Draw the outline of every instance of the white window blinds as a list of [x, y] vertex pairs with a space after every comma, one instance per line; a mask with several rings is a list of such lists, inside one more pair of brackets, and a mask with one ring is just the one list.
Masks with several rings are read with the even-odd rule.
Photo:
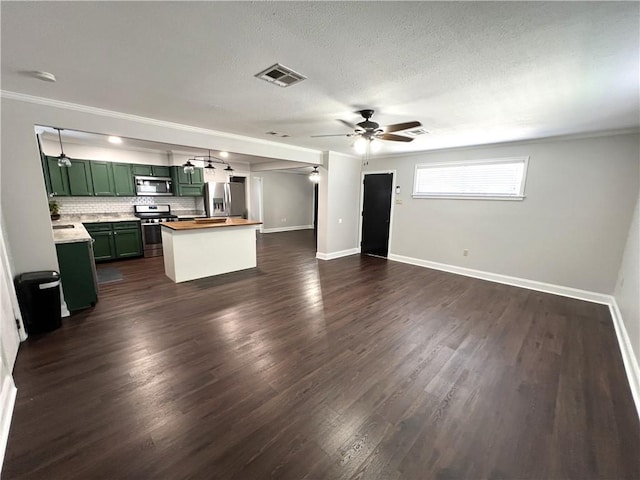
[[523, 156], [518, 158], [499, 159], [444, 163], [438, 164], [422, 164], [416, 165], [413, 197], [491, 198], [502, 199], [522, 199], [523, 197], [528, 158]]

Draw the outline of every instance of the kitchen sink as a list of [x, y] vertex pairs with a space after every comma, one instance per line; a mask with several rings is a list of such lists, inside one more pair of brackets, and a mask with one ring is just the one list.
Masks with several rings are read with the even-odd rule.
[[61, 225], [53, 225], [52, 227], [54, 230], [63, 229], [75, 228], [76, 227], [72, 224], [65, 224]]

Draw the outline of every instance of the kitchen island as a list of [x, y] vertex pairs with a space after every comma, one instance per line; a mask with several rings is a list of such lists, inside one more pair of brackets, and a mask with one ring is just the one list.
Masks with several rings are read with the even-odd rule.
[[239, 218], [221, 218], [219, 219], [205, 219], [193, 221], [169, 222], [161, 224], [161, 228], [165, 273], [170, 279], [177, 283], [257, 267], [256, 242], [256, 225], [263, 223]]

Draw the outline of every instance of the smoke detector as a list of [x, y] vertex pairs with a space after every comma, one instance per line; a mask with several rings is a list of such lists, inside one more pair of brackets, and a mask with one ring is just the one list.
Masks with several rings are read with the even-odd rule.
[[289, 87], [306, 79], [307, 77], [291, 69], [280, 64], [277, 63], [253, 76], [284, 88], [285, 87]]

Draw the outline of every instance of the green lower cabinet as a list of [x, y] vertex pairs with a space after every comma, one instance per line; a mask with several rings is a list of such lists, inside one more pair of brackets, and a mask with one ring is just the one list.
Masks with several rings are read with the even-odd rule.
[[82, 242], [56, 244], [56, 248], [65, 302], [69, 311], [74, 311], [92, 307], [97, 301], [97, 286], [94, 272], [93, 257], [91, 250], [91, 242], [84, 241]]
[[139, 228], [114, 229], [113, 234], [115, 249], [115, 258], [122, 259], [120, 258], [137, 257], [142, 256], [142, 243], [140, 226]]
[[115, 258], [115, 249], [112, 231], [103, 231], [93, 232], [89, 231], [90, 234], [94, 241], [93, 245], [95, 260], [97, 261], [110, 260]]
[[141, 230], [139, 222], [135, 221], [124, 221], [122, 222], [88, 223], [84, 225], [94, 241], [93, 248], [96, 262], [142, 256], [143, 252]]

